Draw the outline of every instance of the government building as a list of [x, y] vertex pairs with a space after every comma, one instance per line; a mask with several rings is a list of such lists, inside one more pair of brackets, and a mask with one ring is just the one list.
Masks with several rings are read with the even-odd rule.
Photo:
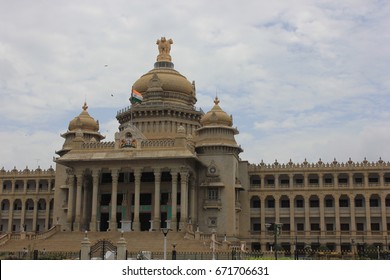
[[159, 231], [163, 228], [186, 232], [190, 235], [216, 233], [218, 240], [243, 244], [250, 250], [271, 250], [277, 234], [278, 244], [288, 251], [309, 246], [314, 249], [322, 246], [335, 251], [350, 250], [363, 244], [378, 246], [385, 251], [389, 249], [387, 238], [390, 232], [390, 163], [380, 159], [376, 162], [352, 162], [316, 162], [258, 163], [254, 164], [240, 159], [240, 154], [243, 150], [234, 138], [239, 132], [233, 125], [233, 118], [223, 110], [223, 100], [216, 98], [207, 114], [195, 107], [197, 101], [195, 83], [191, 82], [174, 68], [170, 53], [172, 41], [163, 37], [157, 41], [159, 51], [153, 69], [141, 76], [132, 86], [131, 105], [118, 111], [116, 117], [119, 126], [113, 142], [107, 142], [99, 130], [99, 123], [88, 112], [88, 105], [84, 103], [80, 114], [70, 121], [62, 136], [64, 143], [56, 152], [57, 156], [54, 160], [55, 168], [30, 170], [0, 170], [0, 219], [0, 230], [2, 235], [46, 232], [58, 224], [65, 232], [80, 231], [100, 232], [105, 231]]

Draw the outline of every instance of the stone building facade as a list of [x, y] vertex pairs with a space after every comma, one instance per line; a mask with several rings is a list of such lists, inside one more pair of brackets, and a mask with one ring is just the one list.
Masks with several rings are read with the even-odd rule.
[[175, 69], [169, 52], [173, 41], [162, 38], [157, 41], [159, 52], [154, 68], [139, 78], [133, 85], [132, 90], [142, 95], [142, 103], [136, 103], [117, 112], [119, 127], [113, 142], [106, 142], [99, 130], [99, 122], [89, 115], [87, 103], [83, 105], [81, 113], [70, 121], [67, 131], [61, 135], [64, 139], [63, 147], [57, 151], [56, 170], [0, 170], [0, 181], [2, 185], [0, 196], [1, 203], [0, 222], [2, 232], [28, 232], [45, 231], [55, 224], [60, 224], [63, 231], [150, 231], [168, 227], [174, 230], [207, 233], [216, 232], [220, 237], [232, 242], [246, 242], [248, 249], [265, 250], [272, 248], [274, 237], [266, 227], [270, 224], [280, 224], [279, 243], [286, 249], [303, 248], [309, 244], [313, 249], [322, 245], [334, 250], [349, 250], [364, 243], [388, 248], [387, 238], [390, 231], [390, 163], [380, 160], [376, 162], [340, 162], [295, 163], [251, 164], [239, 158], [242, 149], [234, 138], [239, 132], [233, 125], [233, 118], [220, 108], [218, 97], [214, 101], [214, 105], [208, 113], [196, 108], [196, 86]]

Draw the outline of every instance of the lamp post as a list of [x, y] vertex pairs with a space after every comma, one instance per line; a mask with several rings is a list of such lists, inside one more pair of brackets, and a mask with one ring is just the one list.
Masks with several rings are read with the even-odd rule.
[[268, 230], [272, 230], [273, 231], [274, 239], [274, 248], [275, 260], [277, 260], [277, 249], [278, 251], [277, 242], [277, 238], [279, 234], [280, 236], [281, 230], [281, 229], [283, 225], [282, 223], [275, 223], [271, 224], [267, 224], [265, 225]]
[[168, 259], [167, 258], [167, 250], [166, 246], [167, 244], [167, 235], [171, 229], [167, 228], [161, 228], [161, 231], [164, 235], [164, 260]]

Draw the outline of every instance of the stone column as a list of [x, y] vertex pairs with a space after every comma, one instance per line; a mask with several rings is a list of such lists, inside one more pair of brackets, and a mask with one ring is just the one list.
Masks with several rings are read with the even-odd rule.
[[294, 174], [289, 174], [289, 188], [292, 189], [293, 189], [294, 185]]
[[14, 199], [10, 199], [9, 201], [10, 201], [8, 217], [8, 226], [7, 231], [8, 233], [12, 233], [12, 229], [13, 215], [14, 203]]
[[369, 186], [369, 180], [368, 176], [369, 178], [368, 174], [369, 176], [368, 172], [364, 172], [363, 174], [364, 178], [364, 188], [368, 188]]
[[82, 191], [82, 187], [83, 173], [80, 171], [76, 173], [76, 203], [75, 216], [75, 220], [73, 226], [74, 231], [79, 231], [81, 230], [80, 226], [81, 222], [81, 209]]
[[369, 198], [371, 197], [368, 195], [364, 195], [365, 200], [365, 204], [366, 220], [366, 230], [367, 236], [371, 236], [371, 223], [370, 202]]
[[308, 175], [309, 174], [305, 173], [303, 174], [304, 178], [304, 188], [307, 189], [309, 188]]
[[93, 183], [92, 181], [93, 186], [92, 195], [92, 209], [91, 214], [90, 231], [96, 231], [100, 230], [97, 228], [97, 212], [98, 210], [97, 206], [98, 198], [98, 191], [99, 179], [100, 171], [99, 169], [95, 169], [92, 171], [92, 175]]
[[320, 173], [318, 174], [319, 178], [319, 188], [322, 189], [324, 184], [324, 178], [323, 180], [324, 174], [322, 173]]
[[126, 260], [127, 243], [123, 236], [123, 232], [118, 242], [117, 243], [117, 260]]
[[354, 185], [353, 178], [353, 172], [350, 172], [349, 175], [349, 188], [352, 189], [353, 189]]
[[11, 182], [11, 194], [14, 194], [15, 192], [15, 190], [16, 180], [12, 179]]
[[172, 184], [172, 188], [171, 203], [172, 201], [171, 209], [172, 213], [171, 224], [171, 229], [176, 231], [177, 229], [177, 182], [178, 176], [177, 171], [173, 170], [171, 170]]
[[46, 206], [45, 221], [45, 230], [49, 230], [49, 226], [50, 212], [50, 199], [48, 203], [46, 200]]
[[280, 223], [280, 197], [279, 195], [275, 195], [275, 223]]
[[198, 219], [197, 215], [196, 206], [196, 199], [195, 182], [195, 178], [192, 177], [191, 181], [190, 179], [190, 215], [192, 222], [192, 224], [196, 224]]
[[261, 185], [260, 188], [265, 188], [265, 178], [264, 174], [260, 174]]
[[296, 235], [295, 230], [295, 205], [294, 196], [290, 197], [289, 195], [290, 205], [290, 237], [292, 238]]
[[[26, 179], [24, 180], [23, 193], [26, 194], [27, 192], [27, 188], [28, 180]], [[1, 187], [2, 189], [2, 186]]]
[[160, 208], [160, 199], [161, 193], [160, 195], [161, 177], [161, 173], [160, 169], [155, 169], [154, 172], [155, 183], [154, 202], [154, 210], [153, 225], [153, 229], [157, 231], [161, 230], [160, 229], [161, 222], [160, 217], [161, 217]]
[[319, 200], [320, 204], [319, 206], [320, 216], [320, 234], [321, 236], [325, 236], [325, 232], [326, 228], [325, 223], [325, 205], [324, 196], [325, 195], [321, 194], [319, 196]]
[[383, 188], [385, 187], [385, 185], [384, 172], [379, 172], [379, 182], [380, 186], [378, 187]]
[[35, 193], [38, 194], [39, 190], [39, 184], [40, 180], [38, 179], [37, 179], [35, 184], [36, 186]]
[[142, 174], [141, 170], [137, 169], [138, 170], [134, 170], [135, 184], [135, 190], [134, 207], [134, 211], [133, 230], [136, 231], [140, 231], [140, 222], [139, 218], [140, 210], [140, 194], [141, 174]]
[[[381, 202], [381, 225], [382, 223], [381, 227], [383, 236], [387, 236], [387, 231], [388, 233], [387, 226], [386, 209], [386, 196], [383, 192], [380, 196]], [[385, 245], [386, 247], [386, 244]], [[386, 249], [387, 251], [387, 248]]]
[[275, 185], [275, 189], [278, 189], [280, 184], [279, 183], [279, 174], [274, 174]]
[[113, 169], [111, 170], [112, 184], [111, 205], [111, 212], [109, 225], [109, 229], [110, 231], [114, 231], [117, 230], [117, 220], [116, 216], [117, 212], [117, 196], [118, 180], [119, 170], [117, 169]]
[[85, 178], [83, 184], [83, 193], [82, 198], [83, 196], [82, 209], [82, 226], [83, 230], [84, 230], [88, 229], [83, 227], [87, 227], [88, 223], [87, 218], [87, 207], [88, 199], [87, 201], [88, 189], [88, 182]]
[[37, 226], [38, 210], [38, 199], [35, 198], [33, 201], [34, 202], [34, 206], [32, 227], [32, 231], [35, 232], [37, 231]]
[[84, 238], [81, 243], [80, 258], [82, 260], [88, 260], [90, 259], [91, 243], [87, 235], [87, 231], [86, 230]]
[[25, 231], [24, 224], [25, 224], [25, 220], [26, 204], [26, 200], [24, 199], [22, 199], [22, 203], [21, 218], [20, 225], [22, 233], [23, 232]]
[[261, 246], [261, 250], [265, 252], [265, 248], [266, 244], [265, 245], [266, 237], [267, 230], [265, 225], [266, 223], [265, 215], [266, 216], [265, 208], [265, 204], [266, 202], [264, 197], [263, 199], [260, 195], [259, 200], [260, 198], [260, 214], [261, 240], [260, 239]]
[[304, 209], [305, 221], [304, 225], [305, 235], [306, 237], [310, 236], [310, 197], [311, 196], [308, 195], [304, 196], [304, 200], [305, 210]]
[[355, 198], [353, 194], [349, 195], [350, 205], [350, 214], [351, 230], [352, 236], [355, 237], [356, 235], [356, 223], [355, 202]]
[[186, 227], [188, 217], [187, 213], [188, 207], [188, 175], [189, 177], [188, 171], [182, 171], [180, 172], [181, 182], [181, 210], [180, 221], [179, 226], [180, 230], [184, 231]]
[[73, 207], [74, 201], [73, 203], [74, 197], [74, 176], [72, 170], [67, 170], [68, 174], [68, 180], [67, 178], [68, 188], [68, 203], [67, 222], [68, 228], [71, 232], [72, 231], [73, 219]]
[[[338, 196], [336, 196], [334, 202], [335, 200], [335, 226], [336, 236], [336, 240], [340, 240], [341, 236], [340, 219], [340, 212], [339, 201], [340, 197]], [[340, 252], [341, 250], [340, 243], [338, 242], [336, 242], [336, 251]]]
[[338, 189], [338, 173], [333, 173], [334, 187], [336, 189]]

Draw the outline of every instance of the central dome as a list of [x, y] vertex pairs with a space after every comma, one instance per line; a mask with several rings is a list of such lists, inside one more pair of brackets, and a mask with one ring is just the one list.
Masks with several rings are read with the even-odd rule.
[[194, 89], [192, 84], [187, 80], [185, 76], [182, 75], [177, 71], [172, 68], [166, 67], [156, 67], [150, 71], [142, 76], [133, 84], [133, 88], [142, 94], [146, 92], [149, 89], [151, 80], [154, 76], [156, 74], [161, 83], [161, 87], [163, 91], [182, 93], [190, 95], [194, 95]]
[[152, 70], [141, 76], [133, 85], [133, 89], [142, 94], [143, 98], [143, 105], [159, 102], [179, 104], [187, 106], [193, 106], [196, 102], [196, 96], [194, 83], [192, 83], [184, 76], [174, 69], [174, 65], [171, 61], [170, 50], [173, 43], [171, 39], [167, 40], [163, 37], [157, 41], [159, 51], [159, 54]]

